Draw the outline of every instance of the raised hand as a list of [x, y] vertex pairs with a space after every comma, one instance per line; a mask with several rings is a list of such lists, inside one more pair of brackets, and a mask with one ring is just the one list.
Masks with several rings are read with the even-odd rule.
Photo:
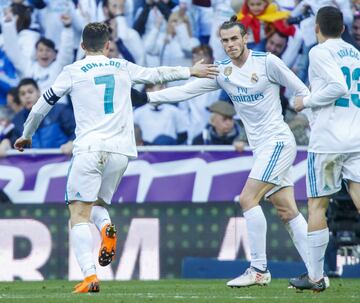
[[217, 65], [213, 64], [204, 64], [204, 59], [201, 59], [201, 60], [191, 67], [190, 66], [190, 70], [191, 76], [202, 78], [208, 78], [213, 79], [219, 74], [219, 70]]

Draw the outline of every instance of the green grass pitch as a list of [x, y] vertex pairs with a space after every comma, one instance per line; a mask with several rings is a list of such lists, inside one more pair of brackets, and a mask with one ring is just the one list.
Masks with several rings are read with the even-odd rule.
[[117, 303], [138, 302], [142, 303], [149, 302], [153, 303], [158, 302], [212, 302], [216, 303], [235, 302], [264, 302], [269, 303], [274, 302], [278, 303], [285, 302], [324, 302], [328, 303], [339, 302], [360, 302], [360, 279], [332, 279], [330, 288], [323, 293], [301, 292], [287, 288], [287, 280], [281, 279], [272, 280], [271, 285], [264, 287], [256, 286], [248, 288], [227, 288], [224, 280], [171, 280], [149, 281], [121, 281], [101, 282], [101, 293], [89, 294], [71, 294], [72, 288], [76, 283], [65, 281], [21, 282], [0, 282], [0, 302], [33, 302], [40, 303], [59, 302], [63, 303], [70, 302], [96, 302]]

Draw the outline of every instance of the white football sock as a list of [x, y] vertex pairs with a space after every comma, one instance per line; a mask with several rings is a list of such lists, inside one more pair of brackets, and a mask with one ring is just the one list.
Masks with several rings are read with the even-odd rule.
[[267, 270], [266, 246], [266, 242], [267, 222], [261, 207], [260, 206], [256, 206], [244, 212], [244, 216], [246, 220], [247, 226], [248, 234], [251, 256], [251, 266], [263, 271]]
[[315, 281], [319, 281], [323, 277], [324, 267], [324, 259], [325, 253], [329, 240], [329, 228], [324, 229], [311, 232], [308, 232], [309, 262], [310, 266], [309, 271], [309, 276], [311, 280]]
[[308, 248], [307, 237], [307, 223], [305, 219], [301, 213], [298, 214], [298, 215], [287, 223], [286, 222], [285, 227], [288, 231], [292, 239], [295, 246], [303, 261], [304, 262], [308, 272], [309, 272]]
[[105, 225], [111, 223], [111, 220], [108, 212], [106, 208], [102, 206], [98, 206], [96, 205], [92, 207], [92, 209], [90, 217], [90, 221], [95, 224], [95, 225], [100, 232]]
[[93, 242], [92, 235], [90, 230], [89, 223], [78, 223], [72, 227], [71, 232], [71, 244], [73, 247], [74, 252], [79, 265], [85, 277], [87, 277], [91, 275], [96, 274], [96, 269], [94, 261], [92, 252], [93, 248]]

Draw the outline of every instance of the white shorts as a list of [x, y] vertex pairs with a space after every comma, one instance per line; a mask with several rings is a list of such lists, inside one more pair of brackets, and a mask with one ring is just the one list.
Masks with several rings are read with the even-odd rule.
[[254, 164], [249, 175], [249, 178], [276, 185], [264, 196], [268, 197], [283, 187], [293, 186], [292, 172], [291, 168], [296, 156], [296, 145], [295, 141], [274, 141], [264, 146], [259, 150], [254, 151]]
[[352, 153], [336, 154], [318, 153], [308, 152], [307, 162], [308, 166], [306, 180], [307, 192], [307, 196], [312, 198], [332, 195], [341, 190], [341, 183], [342, 179], [350, 180], [356, 182], [360, 182], [360, 152]]
[[65, 198], [68, 203], [71, 201], [94, 202], [100, 199], [109, 205], [113, 195], [118, 186], [121, 179], [128, 165], [128, 157], [123, 154], [100, 151], [98, 152], [93, 152], [76, 154], [73, 158], [69, 167]]

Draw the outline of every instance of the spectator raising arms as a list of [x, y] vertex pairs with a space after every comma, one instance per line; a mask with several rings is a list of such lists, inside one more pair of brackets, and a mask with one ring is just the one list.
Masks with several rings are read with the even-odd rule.
[[36, 59], [34, 60], [23, 52], [21, 46], [21, 32], [17, 35], [15, 27], [15, 19], [13, 14], [9, 12], [6, 17], [3, 29], [4, 45], [5, 52], [15, 66], [21, 77], [29, 77], [35, 79], [39, 86], [41, 92], [46, 90], [56, 78], [64, 66], [71, 63], [73, 59], [73, 31], [71, 27], [72, 20], [69, 15], [62, 15], [62, 21], [64, 26], [62, 30], [61, 41], [58, 54], [57, 53], [54, 42], [46, 38], [42, 38], [35, 40], [36, 55]]
[[147, 53], [154, 56], [157, 56], [161, 64], [169, 65], [171, 66], [178, 65], [191, 66], [191, 53], [192, 49], [200, 44], [198, 39], [192, 36], [191, 25], [187, 16], [184, 12], [178, 11], [173, 13], [172, 13], [169, 19], [166, 33], [161, 32], [161, 21], [156, 25], [146, 37], [144, 42]]

